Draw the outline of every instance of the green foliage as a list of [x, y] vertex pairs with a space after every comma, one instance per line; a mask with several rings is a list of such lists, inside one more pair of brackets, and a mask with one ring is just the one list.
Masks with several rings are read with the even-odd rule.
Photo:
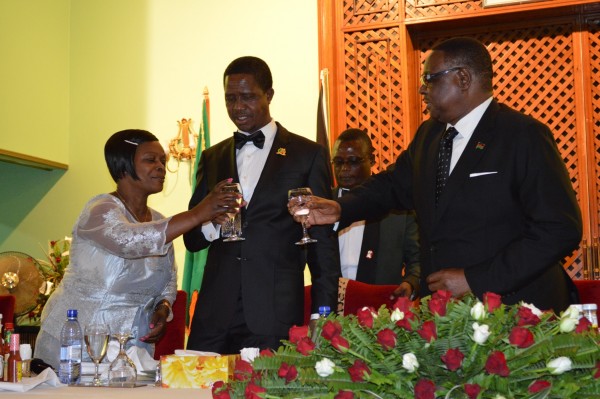
[[[296, 343], [287, 340], [272, 357], [262, 355], [253, 360], [254, 377], [252, 383], [267, 390], [259, 397], [270, 398], [334, 398], [339, 391], [352, 391], [355, 398], [415, 398], [415, 384], [430, 379], [435, 385], [435, 397], [476, 399], [467, 395], [466, 384], [478, 385], [480, 389], [477, 399], [496, 398], [528, 398], [535, 399], [568, 398], [600, 398], [600, 360], [599, 333], [591, 328], [570, 331], [561, 324], [568, 314], [556, 315], [550, 312], [540, 312], [529, 304], [521, 304], [512, 306], [500, 305], [491, 312], [475, 296], [469, 295], [459, 301], [446, 298], [445, 314], [432, 311], [429, 303], [433, 297], [423, 298], [419, 305], [409, 309], [416, 316], [409, 329], [397, 325], [405, 313], [383, 307], [370, 313], [374, 316], [371, 328], [359, 315], [340, 316], [333, 314], [319, 321], [318, 331], [322, 331], [326, 323], [339, 323], [342, 337], [348, 342], [349, 348], [339, 350], [321, 335], [314, 342], [315, 348], [306, 356], [298, 352]], [[500, 351], [503, 355], [510, 375], [504, 376], [485, 365], [491, 354]], [[533, 338], [532, 344], [521, 347], [510, 337], [515, 328], [528, 330]], [[244, 390], [250, 381], [233, 381], [225, 387], [232, 398], [245, 398]], [[378, 333], [387, 329], [392, 330], [396, 338], [395, 346], [387, 351], [378, 340]], [[448, 352], [457, 350], [464, 356], [456, 370], [450, 370], [443, 358]], [[363, 380], [353, 381], [349, 370], [357, 360], [365, 364], [368, 370]], [[429, 342], [418, 333], [427, 321], [435, 323], [436, 338]], [[287, 383], [277, 374], [284, 363], [297, 369], [297, 376]], [[539, 322], [525, 323], [518, 310], [525, 307], [532, 310], [539, 316]], [[475, 340], [475, 323], [489, 327], [489, 336], [484, 340]], [[327, 358], [335, 365], [330, 373], [317, 370], [315, 365]], [[567, 361], [570, 367], [559, 372], [548, 363], [559, 358]], [[419, 366], [412, 370], [405, 357], [409, 354], [415, 356]], [[548, 384], [549, 388], [531, 391], [530, 386], [535, 383]], [[476, 306], [486, 310], [481, 314], [472, 313]]]

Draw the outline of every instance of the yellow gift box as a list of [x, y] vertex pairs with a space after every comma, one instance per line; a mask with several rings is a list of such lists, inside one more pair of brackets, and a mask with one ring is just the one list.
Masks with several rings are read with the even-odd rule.
[[189, 355], [162, 355], [160, 361], [161, 365], [162, 387], [169, 388], [211, 388], [216, 381], [228, 382], [232, 378], [236, 360], [240, 358], [240, 355], [203, 356]]

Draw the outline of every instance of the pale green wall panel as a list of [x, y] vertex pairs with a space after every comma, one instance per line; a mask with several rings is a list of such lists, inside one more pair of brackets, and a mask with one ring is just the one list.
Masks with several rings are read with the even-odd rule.
[[21, 153], [65, 164], [69, 161], [68, 139], [69, 135], [69, 0], [0, 0], [0, 85], [2, 92], [0, 96], [0, 149]]

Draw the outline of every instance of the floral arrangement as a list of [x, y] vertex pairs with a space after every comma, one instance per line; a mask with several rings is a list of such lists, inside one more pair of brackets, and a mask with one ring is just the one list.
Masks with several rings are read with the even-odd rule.
[[269, 398], [409, 398], [424, 399], [447, 398], [481, 399], [544, 398], [600, 398], [600, 333], [572, 306], [560, 315], [541, 311], [532, 305], [523, 303], [511, 306], [502, 304], [498, 295], [486, 292], [482, 302], [470, 294], [459, 300], [453, 299], [448, 292], [440, 291], [415, 303], [400, 297], [391, 310], [383, 306], [378, 310], [363, 308], [354, 315], [342, 317], [333, 314], [319, 321], [312, 340], [307, 326], [291, 327], [289, 339], [276, 352], [264, 351], [250, 362], [238, 361], [234, 373], [234, 380], [228, 383], [218, 382], [212, 388], [213, 398], [222, 399], [244, 398], [248, 399]]
[[45, 281], [40, 290], [40, 294], [37, 301], [37, 306], [29, 313], [28, 318], [35, 320], [39, 320], [42, 311], [49, 297], [61, 281], [64, 275], [65, 270], [69, 263], [69, 254], [72, 238], [67, 237], [56, 241], [49, 241], [49, 247], [46, 253], [46, 260], [37, 260], [41, 266], [42, 275], [44, 275]]

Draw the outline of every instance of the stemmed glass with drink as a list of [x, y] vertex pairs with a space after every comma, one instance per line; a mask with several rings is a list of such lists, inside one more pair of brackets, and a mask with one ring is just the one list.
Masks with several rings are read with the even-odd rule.
[[109, 375], [109, 386], [118, 387], [135, 387], [137, 382], [137, 370], [135, 365], [131, 359], [127, 355], [125, 348], [125, 343], [133, 336], [129, 330], [123, 330], [112, 334], [118, 341], [120, 346], [118, 355], [109, 366], [108, 377]]
[[[232, 208], [232, 212], [226, 213], [229, 219], [223, 226], [223, 230], [224, 242], [229, 242], [245, 240], [245, 238], [241, 237], [242, 232], [241, 225], [241, 215], [239, 212], [235, 212]], [[241, 195], [242, 191], [240, 183], [231, 183], [227, 183], [223, 186], [222, 191], [227, 192], [237, 193], [241, 196], [236, 200], [238, 206], [241, 206], [243, 200]]]
[[306, 203], [312, 195], [311, 189], [307, 187], [302, 187], [289, 190], [288, 195], [288, 200], [293, 200], [291, 203], [291, 208], [293, 215], [298, 217], [301, 221], [303, 232], [303, 237], [299, 241], [294, 244], [298, 245], [303, 245], [317, 242], [317, 240], [310, 237], [306, 226], [306, 222], [310, 213], [310, 209], [306, 207]]
[[93, 382], [93, 386], [102, 386], [99, 376], [99, 365], [106, 354], [110, 335], [110, 330], [107, 324], [95, 323], [86, 326], [84, 330], [84, 338], [88, 354], [94, 363], [95, 367]]

